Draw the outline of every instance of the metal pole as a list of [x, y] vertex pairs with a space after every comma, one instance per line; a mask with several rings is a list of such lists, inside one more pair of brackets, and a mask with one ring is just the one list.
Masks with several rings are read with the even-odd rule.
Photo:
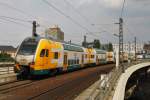
[[137, 46], [136, 41], [137, 41], [135, 36], [134, 40], [135, 38], [135, 62], [136, 60], [136, 44]]
[[84, 36], [84, 43], [83, 41], [84, 47], [87, 47], [86, 36], [85, 34]]
[[36, 21], [33, 21], [32, 25], [33, 24], [32, 34], [32, 37], [36, 36]]
[[128, 48], [129, 52], [128, 52], [129, 54], [128, 57], [129, 55], [128, 59], [129, 57], [128, 61], [129, 65], [131, 61], [131, 44], [132, 43], [128, 42], [129, 44]]
[[131, 43], [129, 42], [128, 41], [129, 45], [129, 49], [128, 47], [129, 51], [129, 59], [130, 59], [131, 47]]
[[[122, 66], [122, 72], [124, 72], [124, 66], [123, 66], [123, 58], [125, 58], [123, 56], [124, 53], [123, 53], [123, 19], [122, 18], [119, 19], [119, 59], [120, 59], [120, 64]], [[120, 57], [120, 56], [122, 56]], [[121, 58], [121, 59], [120, 58]]]

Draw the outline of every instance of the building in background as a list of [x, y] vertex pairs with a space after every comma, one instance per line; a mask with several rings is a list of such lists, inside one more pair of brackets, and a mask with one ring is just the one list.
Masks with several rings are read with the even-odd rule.
[[[123, 51], [127, 53], [134, 54], [135, 54], [135, 44], [133, 43], [132, 42], [129, 46], [129, 43], [125, 43], [123, 46]], [[139, 54], [143, 53], [144, 48], [144, 44], [136, 44], [136, 53]], [[115, 52], [119, 47], [119, 44], [113, 44], [113, 48]]]
[[144, 44], [144, 50], [146, 54], [150, 54], [150, 43], [146, 44]]
[[49, 28], [45, 31], [45, 36], [50, 38], [55, 39], [60, 41], [64, 41], [64, 32], [57, 26], [59, 25], [54, 25], [53, 27]]
[[13, 59], [15, 56], [16, 50], [17, 49], [12, 46], [6, 46], [2, 45], [1, 47], [0, 45], [0, 53], [4, 53], [9, 54]]

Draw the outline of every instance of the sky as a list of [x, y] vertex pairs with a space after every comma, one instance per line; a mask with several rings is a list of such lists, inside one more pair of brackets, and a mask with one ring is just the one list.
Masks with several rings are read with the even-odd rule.
[[[118, 43], [118, 38], [112, 34], [118, 34], [119, 26], [115, 24], [119, 21], [123, 0], [0, 0], [0, 45], [9, 45], [18, 46], [23, 40], [23, 39], [32, 35], [32, 20], [36, 20], [40, 27], [37, 28], [37, 34], [41, 34], [48, 28], [54, 25], [58, 25], [65, 34], [65, 41], [72, 40], [73, 43], [81, 44], [83, 40], [83, 36], [86, 35], [88, 41], [92, 41], [95, 39], [99, 39], [102, 43], [106, 43], [110, 42], [114, 43]], [[124, 42], [128, 44], [128, 41], [133, 42], [136, 35], [138, 43], [143, 43], [149, 41], [150, 33], [149, 35], [150, 29], [150, 12], [149, 14], [150, 6], [150, 0], [126, 0], [123, 15], [124, 22], [123, 26], [124, 30]], [[47, 3], [45, 2], [49, 2], [49, 6]], [[21, 19], [20, 20], [15, 19]]]

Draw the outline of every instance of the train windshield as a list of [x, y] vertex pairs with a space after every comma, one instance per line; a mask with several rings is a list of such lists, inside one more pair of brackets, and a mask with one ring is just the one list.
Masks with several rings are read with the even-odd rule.
[[24, 41], [20, 47], [19, 52], [18, 50], [18, 54], [23, 55], [34, 55], [37, 47], [38, 43], [37, 41], [25, 41], [25, 43]]

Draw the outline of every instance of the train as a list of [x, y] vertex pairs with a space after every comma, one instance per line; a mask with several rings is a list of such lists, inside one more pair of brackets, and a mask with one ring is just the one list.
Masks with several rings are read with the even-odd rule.
[[61, 72], [71, 70], [82, 68], [89, 66], [93, 66], [110, 63], [115, 63], [115, 56], [111, 51], [111, 53], [104, 50], [91, 48], [86, 48], [79, 45], [65, 42], [60, 42], [49, 39], [42, 37], [29, 37], [25, 38], [18, 48], [16, 54], [15, 59], [15, 63], [14, 70], [17, 74], [22, 76], [35, 75], [45, 75], [53, 73]]

